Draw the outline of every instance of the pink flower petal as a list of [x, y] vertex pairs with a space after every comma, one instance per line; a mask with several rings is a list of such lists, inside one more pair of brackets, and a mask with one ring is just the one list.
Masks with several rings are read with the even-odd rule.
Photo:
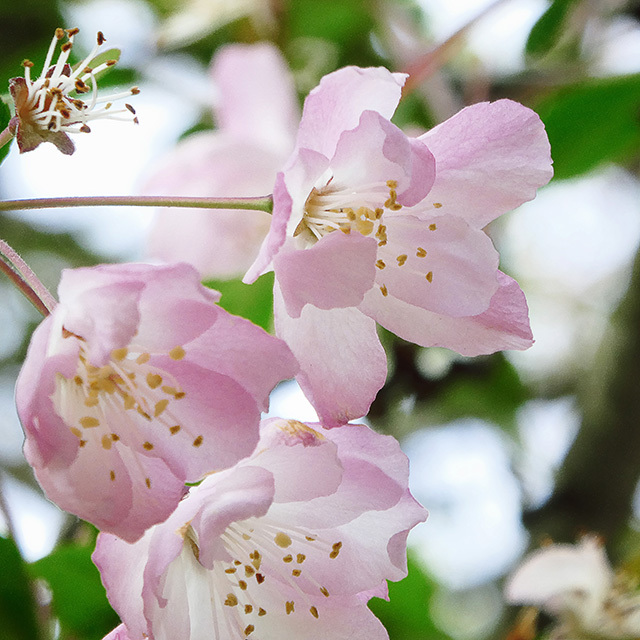
[[[396, 215], [385, 217], [388, 241], [386, 245], [378, 249], [378, 256], [385, 266], [377, 269], [376, 282], [380, 287], [384, 286], [389, 295], [408, 303], [440, 314], [455, 317], [476, 315], [488, 309], [490, 301], [498, 287], [496, 276], [498, 264], [498, 254], [488, 236], [482, 231], [471, 227], [461, 218], [450, 216], [434, 217], [426, 221], [403, 211]], [[378, 303], [384, 307], [388, 298], [378, 292]]]
[[296, 147], [314, 150], [328, 157], [332, 157], [342, 132], [356, 127], [363, 112], [367, 110], [376, 111], [387, 119], [391, 118], [399, 101], [406, 76], [402, 74], [394, 74], [383, 68], [374, 68], [362, 69], [355, 67], [346, 67], [324, 77], [316, 88], [310, 92], [305, 101]]
[[264, 42], [251, 45], [234, 44], [222, 47], [212, 62], [212, 76], [219, 92], [219, 101], [215, 110], [219, 128], [239, 140], [258, 141], [268, 147], [287, 153], [291, 150], [300, 117], [296, 91], [291, 73], [286, 62], [276, 47], [269, 43]]
[[299, 318], [293, 318], [287, 314], [279, 289], [276, 285], [274, 293], [274, 310], [277, 335], [284, 339], [300, 363], [300, 370], [297, 380], [323, 422], [329, 426], [336, 426], [365, 415], [386, 377], [386, 356], [376, 333], [375, 321], [353, 308], [322, 310], [309, 305], [304, 308]]
[[365, 293], [373, 284], [375, 272], [376, 241], [372, 238], [367, 238], [359, 234], [346, 235], [340, 232], [335, 232], [323, 238], [312, 247], [304, 251], [283, 251], [276, 256], [274, 266], [288, 314], [297, 318], [307, 303], [321, 309], [330, 309], [357, 306], [362, 300]]
[[511, 349], [521, 350], [529, 348], [533, 343], [528, 316], [528, 309], [524, 295], [515, 281], [498, 271], [499, 290], [493, 296], [488, 310], [476, 316], [461, 317], [457, 318], [434, 313], [409, 304], [390, 295], [386, 298], [384, 306], [379, 304], [378, 292], [374, 290], [368, 294], [360, 308], [366, 313], [375, 318], [380, 324], [400, 337], [425, 347], [436, 346], [448, 348], [467, 356], [473, 356], [493, 353], [500, 350]]
[[536, 190], [547, 183], [553, 175], [549, 143], [542, 123], [536, 113], [518, 103], [508, 100], [500, 100], [493, 103], [481, 103], [468, 107], [420, 137], [437, 159], [437, 175], [428, 201], [442, 204], [441, 213], [462, 216], [473, 226], [482, 227], [500, 215], [535, 197]]

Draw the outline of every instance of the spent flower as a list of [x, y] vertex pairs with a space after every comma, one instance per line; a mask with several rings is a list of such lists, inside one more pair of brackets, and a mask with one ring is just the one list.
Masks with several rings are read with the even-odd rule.
[[406, 575], [406, 537], [411, 528], [426, 518], [426, 512], [408, 492], [408, 462], [393, 437], [380, 435], [361, 424], [330, 431], [317, 424], [305, 424], [291, 420], [273, 419], [262, 422], [260, 441], [253, 455], [228, 470], [207, 476], [199, 486], [193, 488], [167, 521], [152, 528], [136, 544], [130, 545], [110, 534], [100, 534], [93, 558], [99, 569], [110, 600], [123, 622], [108, 638], [168, 640], [225, 640], [250, 637], [273, 640], [285, 637], [303, 640], [383, 640], [389, 636], [365, 604], [371, 596], [387, 597], [386, 580], [398, 580]]
[[[110, 59], [98, 63], [95, 67], [91, 66], [105, 40], [103, 33], [98, 31], [95, 45], [86, 58], [72, 68], [68, 62], [78, 28], [66, 29], [57, 28], [46, 56], [41, 74], [36, 80], [31, 77], [33, 63], [28, 60], [23, 61], [24, 77], [11, 78], [9, 86], [16, 111], [9, 124], [9, 129], [15, 134], [20, 153], [32, 151], [43, 142], [51, 142], [63, 153], [69, 155], [74, 152], [75, 146], [68, 133], [90, 133], [89, 123], [98, 119], [128, 120], [137, 123], [135, 108], [125, 103], [123, 108], [112, 108], [114, 102], [139, 93], [137, 86], [128, 90], [105, 96], [98, 95], [97, 75], [115, 65], [118, 60]], [[52, 65], [54, 53], [58, 44], [66, 35], [67, 39], [61, 46], [58, 60]]]
[[186, 263], [163, 267], [139, 264], [123, 264], [64, 271], [59, 288], [60, 303], [35, 331], [15, 389], [18, 412], [26, 435], [25, 454], [48, 497], [64, 509], [130, 541], [138, 539], [149, 526], [168, 517], [185, 492], [184, 483], [197, 481], [209, 472], [229, 467], [252, 451], [258, 439], [259, 413], [267, 407], [269, 393], [276, 383], [294, 374], [297, 366], [285, 344], [244, 319], [232, 316], [216, 305], [219, 294], [201, 286], [197, 272]]
[[615, 573], [610, 565], [601, 542], [597, 537], [590, 535], [583, 538], [578, 545], [564, 544], [553, 544], [532, 553], [517, 569], [508, 580], [505, 589], [506, 600], [513, 604], [524, 604], [542, 608], [557, 620], [549, 636], [554, 640], [630, 640], [640, 637], [640, 592], [627, 576]]

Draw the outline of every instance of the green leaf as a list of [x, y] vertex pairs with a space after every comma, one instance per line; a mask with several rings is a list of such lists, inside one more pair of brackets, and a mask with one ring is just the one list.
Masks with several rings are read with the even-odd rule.
[[15, 544], [12, 540], [0, 537], [0, 601], [0, 634], [3, 640], [37, 640], [40, 636], [36, 616], [36, 607], [25, 564]]
[[369, 607], [382, 622], [389, 634], [391, 640], [446, 640], [450, 638], [434, 624], [429, 615], [429, 602], [436, 589], [436, 585], [422, 570], [419, 564], [409, 554], [408, 565], [409, 571], [408, 575], [403, 581], [389, 584], [390, 603], [376, 598], [369, 601]]
[[109, 605], [104, 588], [101, 582], [99, 572], [91, 560], [92, 549], [88, 546], [66, 545], [56, 549], [48, 556], [30, 565], [31, 576], [43, 579], [47, 582], [52, 592], [52, 607], [54, 615], [59, 619], [62, 630], [62, 637], [73, 637], [79, 640], [99, 640], [118, 624], [118, 618]]
[[230, 313], [249, 319], [266, 330], [271, 330], [273, 314], [273, 287], [274, 277], [272, 271], [262, 276], [254, 283], [250, 285], [245, 284], [239, 280], [211, 280], [204, 282], [205, 286], [219, 291], [222, 295], [220, 305]]
[[[3, 131], [7, 126], [11, 117], [11, 113], [8, 105], [4, 101], [3, 99], [0, 99], [0, 131]], [[0, 148], [0, 163], [4, 160], [12, 146], [12, 140], [1, 147]]]
[[556, 179], [570, 178], [587, 172], [606, 162], [623, 162], [637, 156], [640, 145], [640, 74], [592, 80], [583, 83], [566, 86], [549, 94], [534, 107], [545, 124], [551, 145]]
[[576, 1], [577, 0], [555, 0], [534, 25], [529, 35], [525, 49], [526, 54], [535, 57], [540, 57], [546, 54], [557, 45], [563, 32], [567, 17]]

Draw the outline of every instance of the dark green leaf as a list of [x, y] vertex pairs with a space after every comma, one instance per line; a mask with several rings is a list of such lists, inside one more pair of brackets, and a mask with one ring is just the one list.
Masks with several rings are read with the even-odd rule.
[[564, 87], [548, 95], [534, 107], [540, 115], [546, 127], [550, 140], [556, 178], [568, 178], [582, 174], [606, 162], [621, 162], [631, 159], [640, 150], [640, 74], [593, 80], [579, 84]]
[[389, 583], [389, 589], [390, 603], [376, 598], [369, 601], [369, 607], [382, 622], [389, 633], [390, 640], [445, 640], [449, 637], [435, 626], [429, 615], [429, 602], [436, 588], [435, 584], [422, 570], [419, 564], [409, 556], [409, 575], [403, 580], [396, 583]]
[[248, 319], [267, 330], [271, 328], [273, 313], [273, 272], [261, 276], [255, 283], [248, 285], [238, 280], [221, 281], [215, 280], [206, 281], [205, 285], [220, 292], [222, 296], [220, 303], [222, 307], [231, 313]]
[[63, 637], [73, 636], [79, 640], [99, 640], [118, 624], [118, 618], [109, 605], [98, 571], [91, 559], [92, 550], [89, 546], [67, 545], [56, 549], [48, 556], [30, 565], [31, 576], [44, 579], [52, 590], [52, 607], [54, 615], [60, 620]]
[[[8, 105], [0, 98], [0, 131], [4, 131], [8, 124], [11, 117], [11, 113]], [[12, 142], [9, 142], [1, 147], [0, 148], [0, 163], [4, 160], [12, 146]]]
[[0, 538], [0, 635], [3, 640], [37, 640], [40, 636], [37, 624], [35, 605], [32, 590], [32, 586], [29, 581], [25, 565], [15, 544], [11, 539]]
[[527, 55], [538, 57], [545, 55], [559, 42], [566, 23], [566, 19], [576, 0], [555, 0], [540, 18], [533, 27], [530, 33], [526, 44], [525, 51]]

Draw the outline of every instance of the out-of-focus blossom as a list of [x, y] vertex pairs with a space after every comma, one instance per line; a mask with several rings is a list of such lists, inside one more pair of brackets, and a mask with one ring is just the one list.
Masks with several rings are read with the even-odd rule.
[[557, 618], [557, 624], [551, 632], [551, 638], [558, 640], [634, 639], [640, 637], [640, 592], [633, 588], [623, 576], [616, 576], [610, 566], [601, 543], [594, 536], [586, 536], [578, 545], [554, 544], [532, 553], [508, 580], [505, 589], [506, 599], [513, 604], [527, 604], [542, 608]]
[[197, 481], [207, 472], [228, 468], [252, 451], [258, 439], [259, 412], [267, 407], [270, 390], [281, 379], [294, 375], [296, 366], [286, 345], [245, 320], [231, 315], [216, 305], [219, 294], [201, 286], [197, 272], [186, 263], [167, 267], [127, 264], [64, 271], [59, 288], [60, 303], [35, 331], [15, 389], [18, 412], [26, 434], [25, 453], [48, 497], [62, 508], [128, 540], [137, 540], [149, 526], [166, 518], [184, 494], [184, 481]]
[[276, 25], [273, 4], [273, 0], [190, 0], [186, 2], [180, 1], [176, 3], [179, 9], [165, 20], [159, 29], [157, 38], [159, 46], [169, 48], [185, 46], [240, 18], [249, 17], [257, 31], [262, 32], [272, 31]]
[[302, 365], [299, 382], [326, 423], [341, 423], [364, 414], [385, 379], [386, 361], [376, 333], [375, 321], [399, 336], [420, 345], [448, 347], [466, 355], [486, 354], [502, 349], [526, 349], [532, 342], [525, 297], [515, 281], [498, 271], [498, 255], [482, 227], [501, 214], [534, 197], [538, 187], [547, 183], [552, 174], [548, 138], [536, 113], [510, 100], [472, 105], [419, 138], [409, 138], [389, 121], [400, 99], [404, 76], [384, 70], [349, 67], [327, 75], [306, 99], [295, 150], [275, 183], [273, 221], [259, 256], [244, 279], [249, 282], [270, 268], [276, 275], [275, 313], [277, 334], [285, 339]]
[[[105, 39], [102, 33], [98, 31], [96, 44], [87, 57], [73, 68], [67, 63], [78, 29], [65, 29], [58, 28], [55, 33], [47, 54], [41, 75], [35, 81], [31, 77], [32, 62], [28, 60], [23, 61], [25, 77], [12, 78], [8, 84], [15, 107], [15, 113], [9, 124], [9, 128], [16, 136], [18, 147], [21, 153], [33, 150], [43, 142], [52, 142], [63, 154], [71, 155], [76, 148], [68, 133], [90, 133], [89, 122], [99, 119], [112, 119], [138, 122], [134, 108], [128, 104], [121, 108], [112, 108], [114, 102], [139, 93], [138, 87], [119, 93], [106, 96], [98, 96], [96, 75], [116, 64], [116, 59], [110, 59], [90, 67]], [[56, 64], [50, 65], [58, 42], [67, 35], [67, 40], [61, 47], [61, 51]]]
[[[156, 195], [183, 195], [209, 197], [262, 196], [272, 193], [276, 175], [293, 149], [299, 114], [296, 94], [288, 67], [274, 46], [264, 43], [256, 45], [231, 45], [222, 49], [213, 60], [212, 75], [219, 97], [214, 113], [219, 127], [215, 132], [197, 133], [178, 145], [165, 159], [145, 186], [145, 192]], [[232, 210], [181, 210], [169, 209], [158, 213], [149, 242], [149, 254], [167, 261], [184, 260], [194, 265], [204, 277], [229, 278], [242, 276], [254, 260], [261, 243], [269, 230], [270, 216], [265, 212]]]
[[253, 455], [229, 470], [209, 476], [198, 486], [193, 488], [167, 521], [152, 528], [132, 546], [109, 534], [100, 534], [93, 558], [99, 568], [110, 600], [126, 626], [116, 629], [109, 638], [168, 640], [225, 640], [249, 637], [271, 640], [294, 638], [301, 640], [383, 640], [389, 636], [365, 604], [371, 596], [387, 597], [386, 580], [398, 580], [406, 575], [406, 538], [409, 530], [427, 517], [425, 511], [408, 492], [408, 461], [393, 438], [379, 435], [361, 424], [330, 431], [317, 424], [306, 425], [295, 421], [273, 419], [263, 422], [260, 441]]

